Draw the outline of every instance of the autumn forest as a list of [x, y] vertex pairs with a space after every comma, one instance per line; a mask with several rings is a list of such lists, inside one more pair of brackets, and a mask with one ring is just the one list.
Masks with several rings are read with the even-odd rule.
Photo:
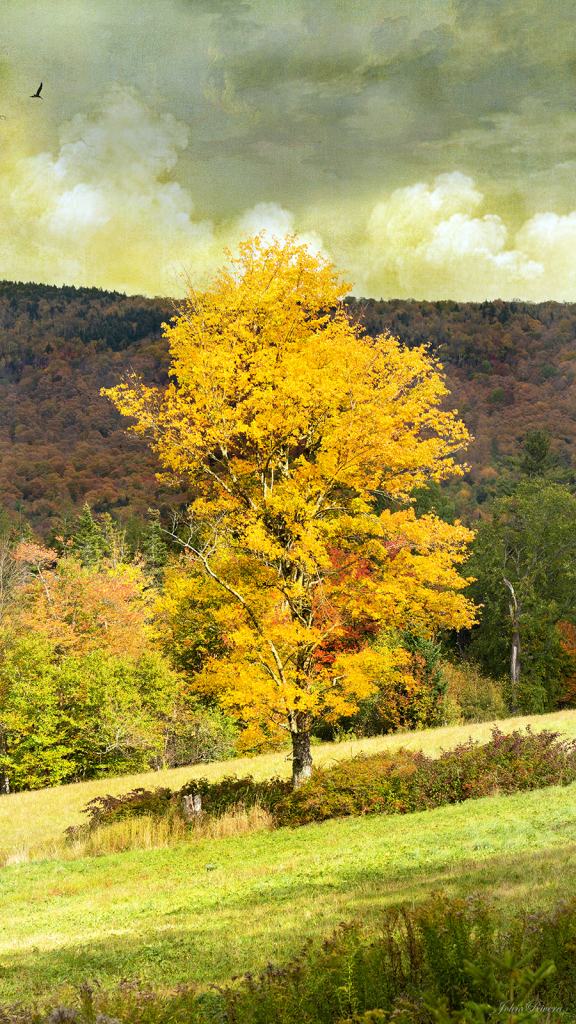
[[576, 307], [558, 304], [379, 301], [349, 296], [329, 263], [293, 243], [268, 245], [259, 237], [239, 250], [240, 277], [225, 267], [207, 292], [176, 302], [100, 291], [3, 282], [0, 288], [0, 443], [2, 659], [0, 769], [3, 792], [278, 749], [291, 738], [294, 787], [310, 776], [313, 740], [384, 734], [394, 730], [570, 708], [576, 698], [576, 607], [573, 596], [576, 387]]
[[[124, 523], [133, 515], [141, 517], [149, 506], [172, 505], [186, 497], [158, 484], [155, 475], [157, 464], [145, 441], [128, 433], [117, 411], [100, 394], [100, 388], [117, 382], [125, 371], [134, 370], [148, 382], [162, 385], [168, 378], [169, 356], [161, 325], [174, 315], [177, 304], [91, 289], [64, 288], [4, 282], [0, 286], [0, 497], [13, 522], [21, 516], [44, 538], [54, 531], [68, 512], [80, 510], [86, 501], [96, 512], [113, 511]], [[509, 457], [517, 455], [528, 429], [547, 429], [560, 463], [571, 478], [571, 456], [575, 434], [576, 394], [571, 387], [576, 373], [576, 306], [553, 302], [537, 305], [518, 302], [477, 303], [386, 301], [348, 297], [345, 301], [352, 314], [371, 338], [387, 329], [408, 347], [424, 344], [441, 361], [451, 395], [448, 403], [455, 406], [474, 438], [464, 457], [470, 468], [464, 478], [442, 487], [458, 516], [468, 523], [479, 517], [511, 470]]]

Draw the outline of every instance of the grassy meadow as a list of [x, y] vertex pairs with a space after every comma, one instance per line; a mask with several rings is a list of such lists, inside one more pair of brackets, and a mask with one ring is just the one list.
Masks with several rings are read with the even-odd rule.
[[[340, 819], [296, 829], [267, 830], [265, 815], [244, 815], [217, 832], [197, 835], [193, 841], [133, 834], [133, 847], [121, 853], [67, 857], [58, 842], [63, 828], [82, 819], [79, 810], [95, 794], [124, 792], [136, 785], [179, 785], [194, 775], [218, 776], [251, 772], [257, 779], [290, 772], [284, 753], [251, 759], [81, 784], [3, 797], [0, 801], [0, 837], [5, 866], [0, 875], [0, 1003], [44, 997], [93, 977], [106, 987], [126, 977], [172, 986], [187, 982], [209, 983], [289, 957], [309, 937], [321, 939], [343, 920], [376, 917], [381, 908], [404, 901], [421, 901], [437, 888], [455, 895], [489, 894], [508, 911], [548, 905], [576, 888], [576, 785], [481, 799], [409, 815]], [[430, 753], [451, 747], [471, 735], [488, 740], [489, 723], [314, 747], [317, 764], [391, 746], [418, 748]], [[576, 711], [498, 723], [503, 732], [530, 722], [534, 729], [550, 728], [569, 736], [576, 736]]]
[[[164, 786], [177, 789], [193, 778], [206, 777], [212, 781], [231, 774], [241, 777], [251, 774], [256, 780], [291, 776], [291, 764], [286, 750], [254, 757], [104, 779], [14, 794], [0, 798], [0, 865], [61, 854], [63, 830], [70, 825], [77, 825], [86, 819], [80, 811], [90, 799], [107, 794], [117, 796], [137, 787], [152, 788]], [[313, 747], [314, 765], [321, 766], [364, 752], [369, 754], [384, 750], [395, 750], [401, 747], [411, 750], [421, 750], [430, 756], [452, 748], [472, 737], [480, 742], [489, 740], [494, 722], [480, 723], [393, 734], [338, 743], [325, 743]], [[569, 738], [576, 738], [576, 709], [549, 714], [510, 718], [496, 723], [504, 733], [530, 725], [533, 730], [549, 729]]]

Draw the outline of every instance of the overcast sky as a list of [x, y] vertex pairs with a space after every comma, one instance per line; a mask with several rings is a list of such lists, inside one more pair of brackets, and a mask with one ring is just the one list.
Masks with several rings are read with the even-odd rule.
[[[332, 259], [359, 295], [482, 300], [489, 297], [576, 300], [576, 31], [573, 0], [303, 0], [9, 0], [0, 13], [0, 112], [7, 120], [0, 120], [0, 278], [101, 286], [151, 294], [182, 294], [184, 273], [200, 283], [222, 260], [222, 247], [263, 229], [280, 236], [291, 230]], [[43, 81], [42, 100], [29, 98]]]

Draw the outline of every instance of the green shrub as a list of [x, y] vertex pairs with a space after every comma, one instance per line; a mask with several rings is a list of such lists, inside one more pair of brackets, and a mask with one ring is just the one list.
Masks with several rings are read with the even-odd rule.
[[241, 805], [247, 809], [258, 804], [272, 813], [281, 799], [291, 791], [291, 782], [277, 778], [258, 782], [250, 776], [241, 779], [232, 774], [212, 783], [206, 778], [194, 779], [175, 792], [167, 787], [150, 790], [138, 788], [118, 797], [109, 795], [96, 797], [88, 803], [82, 812], [88, 815], [87, 823], [79, 826], [71, 826], [64, 831], [70, 841], [88, 835], [96, 829], [127, 817], [152, 816], [184, 816], [183, 801], [184, 796], [197, 795], [201, 796], [202, 814], [218, 817]]
[[[368, 928], [358, 923], [344, 924], [318, 947], [309, 941], [300, 954], [283, 965], [268, 964], [260, 975], [248, 974], [224, 986], [211, 985], [204, 993], [192, 984], [174, 990], [141, 988], [137, 982], [122, 982], [114, 991], [83, 985], [67, 1005], [41, 1005], [27, 1010], [21, 1007], [0, 1010], [3, 1024], [166, 1024], [376, 1024], [431, 1024], [435, 1017], [441, 1024], [505, 1020], [573, 1021], [576, 1008], [574, 949], [576, 937], [576, 899], [537, 915], [521, 915], [510, 921], [503, 920], [489, 903], [481, 898], [453, 899], [439, 892], [419, 907], [405, 905], [385, 911], [376, 926]], [[513, 1002], [523, 1004], [511, 1015], [503, 1006], [511, 995]], [[472, 1008], [483, 1007], [482, 1015]]]
[[[454, 702], [459, 710], [462, 722], [481, 722], [505, 718], [509, 712], [503, 693], [503, 684], [482, 675], [474, 664], [464, 664], [456, 666], [446, 662], [441, 669], [447, 681], [445, 701]], [[454, 707], [450, 702], [449, 707]]]
[[55, 643], [33, 634], [16, 636], [2, 644], [0, 663], [0, 717], [4, 737], [0, 754], [0, 773], [11, 791], [35, 789], [77, 781], [147, 771], [151, 768], [211, 761], [234, 756], [238, 729], [230, 715], [192, 703], [184, 693], [182, 679], [157, 652], [143, 651], [139, 658], [118, 657], [99, 650], [81, 654], [63, 654]]

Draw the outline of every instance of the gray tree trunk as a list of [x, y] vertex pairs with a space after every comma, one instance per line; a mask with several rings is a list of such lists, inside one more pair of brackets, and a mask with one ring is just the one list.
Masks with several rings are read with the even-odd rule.
[[517, 714], [518, 710], [518, 692], [519, 688], [521, 667], [520, 662], [520, 656], [522, 648], [521, 643], [520, 621], [521, 613], [521, 602], [517, 600], [513, 586], [505, 577], [504, 581], [510, 591], [512, 600], [509, 603], [509, 611], [512, 624], [512, 639], [510, 669], [510, 677], [512, 700], [512, 710], [513, 714]]
[[[0, 770], [0, 794], [6, 795], [10, 794], [10, 788], [9, 777], [5, 770]], [[6, 734], [4, 726], [0, 724], [0, 754], [5, 755], [7, 754], [7, 747]]]
[[520, 667], [521, 639], [519, 630], [517, 628], [513, 633], [512, 640], [511, 663], [510, 677], [511, 681], [512, 699], [513, 706], [512, 709], [513, 713], [517, 713], [518, 709], [518, 693], [520, 678]]
[[292, 741], [292, 776], [293, 788], [297, 789], [310, 778], [312, 769], [312, 758], [310, 746], [310, 723], [308, 715], [296, 714], [293, 721], [291, 733]]

